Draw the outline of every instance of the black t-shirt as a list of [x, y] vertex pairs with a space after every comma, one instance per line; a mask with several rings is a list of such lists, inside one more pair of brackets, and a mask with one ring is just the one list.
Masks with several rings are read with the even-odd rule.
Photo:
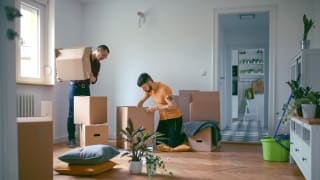
[[92, 56], [90, 56], [91, 64], [91, 70], [93, 74], [96, 79], [96, 81], [91, 83], [94, 84], [96, 83], [98, 79], [98, 75], [100, 70], [100, 65], [101, 67], [99, 60], [95, 59], [96, 60], [92, 60]]

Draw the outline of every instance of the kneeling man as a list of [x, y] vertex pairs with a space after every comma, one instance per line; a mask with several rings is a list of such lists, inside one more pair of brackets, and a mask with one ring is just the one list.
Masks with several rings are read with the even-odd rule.
[[154, 99], [155, 105], [147, 108], [149, 112], [159, 111], [160, 115], [160, 119], [158, 127], [157, 126], [157, 131], [163, 134], [166, 139], [164, 143], [171, 147], [175, 147], [181, 144], [181, 140], [182, 117], [179, 108], [174, 100], [172, 90], [167, 85], [160, 82], [154, 82], [150, 75], [146, 73], [142, 73], [138, 78], [137, 85], [143, 89], [145, 93], [139, 102], [137, 106], [142, 107], [144, 103], [150, 96]]

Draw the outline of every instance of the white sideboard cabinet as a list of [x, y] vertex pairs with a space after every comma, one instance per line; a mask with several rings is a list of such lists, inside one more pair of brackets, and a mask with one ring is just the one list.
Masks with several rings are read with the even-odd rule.
[[320, 180], [320, 169], [319, 171], [320, 163], [320, 119], [304, 119], [300, 117], [292, 117], [290, 123], [290, 164], [296, 164], [299, 168], [307, 180]]

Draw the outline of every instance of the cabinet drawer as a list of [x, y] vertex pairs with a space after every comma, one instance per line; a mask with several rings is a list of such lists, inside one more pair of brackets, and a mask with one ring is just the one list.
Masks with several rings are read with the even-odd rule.
[[311, 171], [311, 162], [310, 151], [310, 147], [305, 144], [297, 135], [295, 139], [293, 139], [291, 146], [290, 153], [293, 158], [301, 171], [307, 179], [310, 177]]
[[290, 136], [290, 155], [294, 157], [295, 160], [296, 156], [296, 151], [295, 150], [297, 146], [297, 144], [296, 140], [291, 137], [293, 136]]
[[309, 160], [303, 160], [303, 156], [301, 156], [301, 152], [300, 154], [298, 154], [296, 159], [295, 160], [296, 163], [301, 171], [305, 177], [307, 179], [311, 179], [309, 178], [311, 173], [310, 164], [311, 161]]
[[[320, 180], [320, 173], [319, 169], [320, 165], [320, 154], [319, 156], [320, 148], [320, 144], [318, 143], [320, 135], [320, 120], [315, 118], [314, 122], [304, 119], [293, 117], [290, 123], [290, 152], [291, 160], [294, 160], [300, 170], [306, 179], [307, 180]], [[320, 56], [320, 49], [319, 54]]]

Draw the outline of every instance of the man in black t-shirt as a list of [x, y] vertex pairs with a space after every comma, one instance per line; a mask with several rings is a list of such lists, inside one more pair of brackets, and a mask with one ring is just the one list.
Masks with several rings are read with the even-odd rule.
[[[69, 92], [69, 111], [67, 120], [68, 138], [68, 146], [70, 147], [74, 147], [76, 146], [75, 135], [74, 112], [74, 96], [90, 96], [90, 84], [95, 84], [97, 81], [98, 76], [100, 69], [100, 61], [106, 59], [109, 53], [109, 48], [105, 45], [99, 45], [96, 50], [94, 50], [91, 54], [90, 58], [91, 66], [91, 70], [90, 79], [82, 80], [74, 80], [70, 81]], [[58, 82], [62, 80], [58, 78]]]

